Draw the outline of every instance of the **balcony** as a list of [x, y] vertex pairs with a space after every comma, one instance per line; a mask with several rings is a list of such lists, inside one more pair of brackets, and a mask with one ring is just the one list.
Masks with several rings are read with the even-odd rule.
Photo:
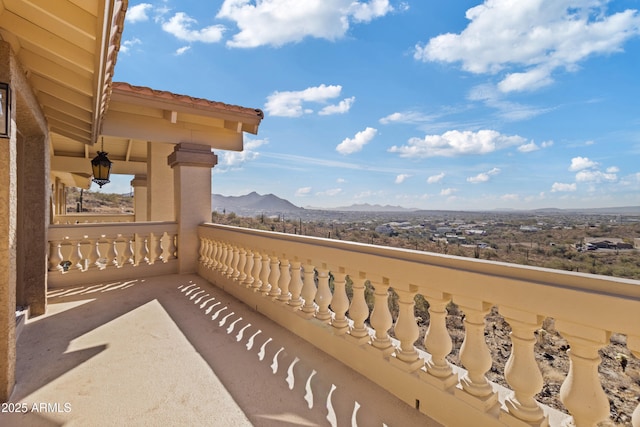
[[[559, 271], [325, 239], [207, 224], [199, 226], [198, 274], [171, 274], [172, 257], [179, 257], [174, 227], [170, 224], [53, 225], [50, 229], [50, 290], [48, 315], [28, 322], [18, 342], [18, 383], [12, 402], [71, 402], [72, 412], [51, 414], [31, 413], [20, 416], [55, 423], [120, 419], [129, 425], [156, 420], [196, 423], [225, 416], [224, 425], [283, 425], [373, 425], [528, 426], [562, 425], [593, 426], [609, 420], [609, 401], [598, 376], [599, 352], [614, 333], [625, 335], [628, 348], [637, 358], [640, 354], [640, 285], [637, 281]], [[536, 402], [535, 397], [545, 384], [534, 356], [535, 334], [547, 318], [554, 318], [555, 328], [569, 343], [570, 368], [559, 393], [571, 417]], [[485, 316], [495, 307], [511, 327], [511, 353], [503, 374], [509, 389], [490, 382], [485, 377], [493, 362], [485, 340]], [[460, 352], [461, 369], [446, 360], [453, 347], [446, 306], [453, 301], [464, 313], [465, 336]], [[420, 336], [413, 305], [418, 294], [429, 303], [429, 327], [423, 341], [426, 353], [414, 345]], [[397, 295], [399, 309], [395, 320], [388, 306], [391, 288]], [[373, 311], [369, 309], [364, 295], [373, 290]], [[640, 409], [635, 410], [632, 426], [640, 426]], [[68, 270], [57, 271], [57, 265], [68, 259]]]

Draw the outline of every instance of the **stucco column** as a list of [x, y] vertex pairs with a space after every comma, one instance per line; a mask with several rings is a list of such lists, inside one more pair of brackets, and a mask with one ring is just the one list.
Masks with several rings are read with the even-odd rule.
[[[15, 124], [15, 96], [12, 96], [11, 118], [11, 133], [10, 138], [0, 138], [0, 194], [0, 402], [6, 402], [12, 392], [15, 381], [16, 344], [15, 329], [16, 289], [17, 195], [17, 150]], [[10, 82], [11, 71], [10, 60], [11, 53], [8, 43], [0, 40], [0, 82]]]
[[173, 221], [177, 218], [174, 217], [174, 178], [167, 164], [167, 158], [173, 151], [175, 145], [167, 143], [147, 142], [147, 221]]
[[134, 198], [133, 202], [134, 206], [134, 221], [137, 222], [146, 221], [148, 216], [147, 209], [147, 199], [148, 195], [147, 186], [147, 175], [135, 175], [133, 180], [131, 181], [131, 185], [134, 190]]
[[210, 220], [211, 216], [211, 168], [217, 164], [217, 156], [212, 153], [210, 146], [190, 143], [181, 143], [175, 146], [175, 150], [168, 158], [168, 164], [173, 168], [175, 215], [178, 226], [178, 236], [177, 241], [179, 269], [179, 273], [192, 273], [197, 271], [199, 242], [197, 234], [199, 225]]

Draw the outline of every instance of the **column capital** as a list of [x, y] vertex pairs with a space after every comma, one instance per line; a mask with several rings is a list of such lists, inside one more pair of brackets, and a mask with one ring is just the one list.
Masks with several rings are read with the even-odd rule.
[[179, 165], [184, 166], [190, 166], [205, 167], [212, 168], [217, 164], [218, 157], [211, 150], [211, 146], [192, 143], [183, 143], [185, 142], [176, 145], [173, 152], [168, 157], [168, 165], [172, 168]]
[[147, 187], [147, 175], [140, 174], [135, 174], [133, 181], [132, 179], [130, 183], [134, 188], [137, 187]]

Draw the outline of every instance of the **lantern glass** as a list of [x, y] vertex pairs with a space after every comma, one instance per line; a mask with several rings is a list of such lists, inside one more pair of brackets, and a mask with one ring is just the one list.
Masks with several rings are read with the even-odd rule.
[[91, 161], [93, 176], [93, 181], [101, 187], [105, 184], [109, 183], [110, 173], [112, 162], [107, 158], [107, 153], [98, 150], [96, 157]]

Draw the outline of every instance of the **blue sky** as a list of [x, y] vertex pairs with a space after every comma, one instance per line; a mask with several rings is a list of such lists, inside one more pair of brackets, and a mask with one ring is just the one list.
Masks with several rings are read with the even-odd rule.
[[[265, 116], [258, 135], [245, 135], [245, 151], [238, 153], [221, 151], [213, 175], [213, 192], [228, 195], [242, 195], [253, 191], [276, 194], [299, 206], [336, 207], [357, 203], [386, 204], [425, 209], [566, 208], [640, 205], [640, 0], [621, 1], [589, 0], [497, 0], [452, 2], [375, 0], [160, 0], [145, 2], [130, 2], [114, 80], [264, 110]], [[102, 191], [129, 192], [128, 177], [117, 177]]]

